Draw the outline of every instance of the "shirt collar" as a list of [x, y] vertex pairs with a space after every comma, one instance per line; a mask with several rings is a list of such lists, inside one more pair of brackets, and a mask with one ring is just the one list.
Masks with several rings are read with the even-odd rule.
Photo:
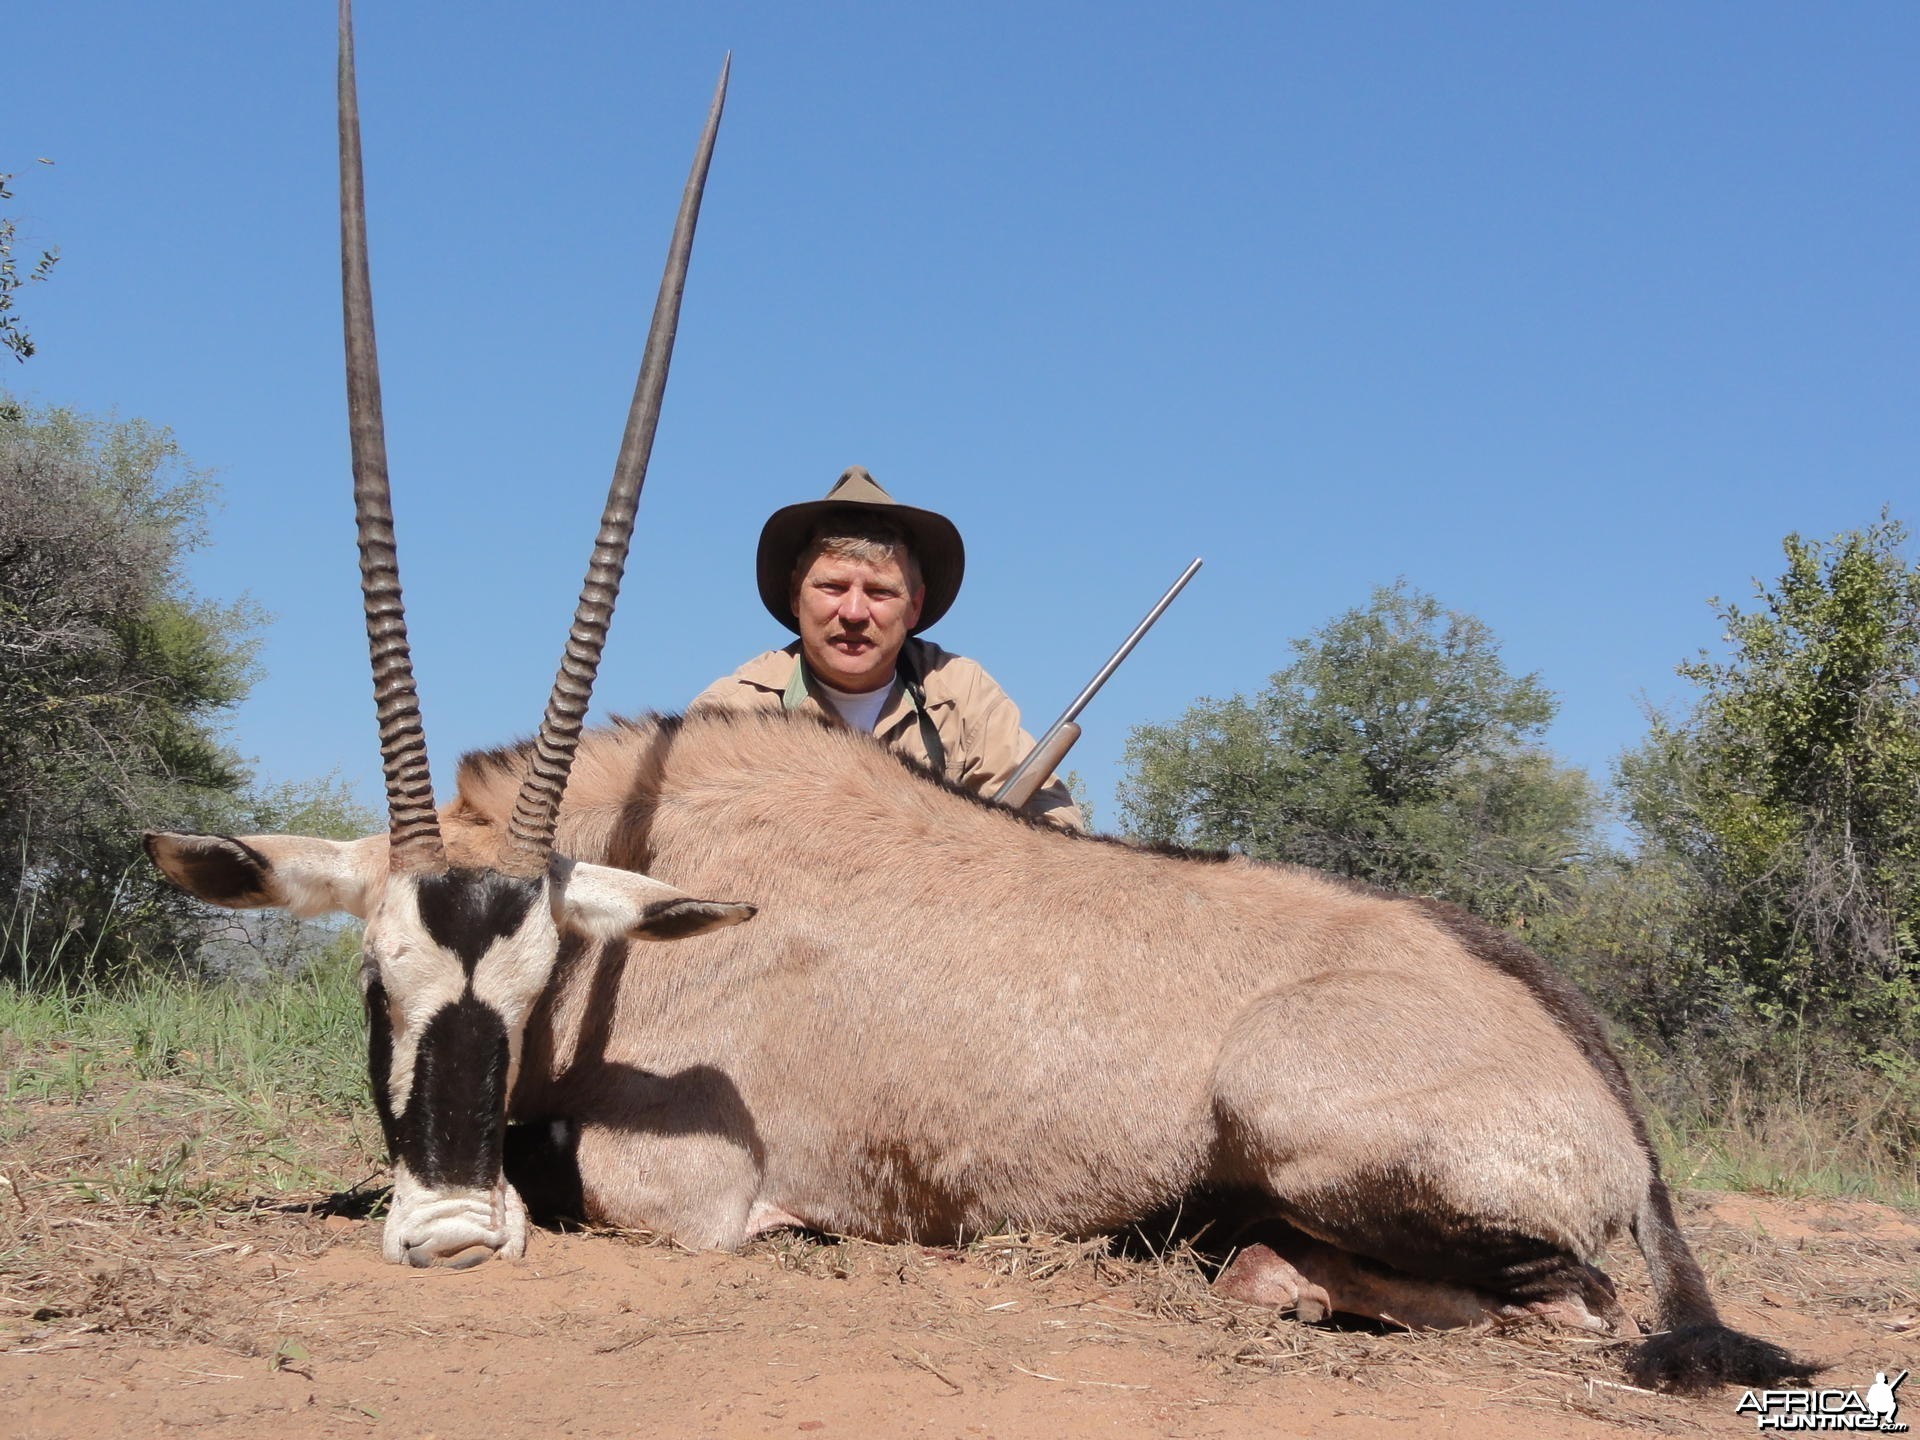
[[[888, 694], [874, 731], [875, 735], [888, 735], [916, 718], [917, 709], [910, 683], [919, 688], [922, 668], [925, 662], [924, 643], [911, 637], [903, 647]], [[783, 685], [769, 677], [771, 682], [754, 681], [782, 691], [782, 708], [789, 711], [805, 708], [810, 701], [814, 710], [837, 720], [838, 712], [815, 692], [812, 674], [804, 660], [800, 642], [796, 641], [777, 653], [791, 657], [792, 663]], [[954, 703], [950, 697], [928, 697], [921, 687], [921, 702], [929, 710]]]

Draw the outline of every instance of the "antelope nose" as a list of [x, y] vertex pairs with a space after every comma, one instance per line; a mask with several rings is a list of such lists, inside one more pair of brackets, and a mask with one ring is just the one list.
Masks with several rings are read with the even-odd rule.
[[436, 1266], [454, 1270], [473, 1268], [493, 1258], [496, 1252], [492, 1245], [476, 1242], [456, 1251], [443, 1253], [425, 1244], [412, 1247], [405, 1252], [406, 1263], [413, 1268], [432, 1268]]

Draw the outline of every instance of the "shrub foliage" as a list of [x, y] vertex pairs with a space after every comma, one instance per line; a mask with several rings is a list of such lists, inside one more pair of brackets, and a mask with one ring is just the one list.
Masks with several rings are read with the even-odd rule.
[[1676, 877], [1684, 907], [1669, 990], [1684, 1008], [1712, 989], [1773, 1020], [1792, 1014], [1853, 1033], [1860, 1049], [1890, 1065], [1908, 1065], [1920, 1033], [1920, 568], [1904, 558], [1905, 530], [1884, 516], [1878, 524], [1819, 543], [1788, 536], [1783, 574], [1758, 588], [1755, 607], [1719, 606], [1728, 648], [1725, 659], [1700, 658], [1679, 667], [1701, 692], [1688, 715], [1654, 718], [1647, 741], [1620, 761], [1618, 785], [1643, 859]]
[[1558, 902], [1577, 859], [1590, 848], [1597, 799], [1583, 773], [1558, 764], [1538, 742], [1557, 705], [1536, 677], [1510, 675], [1485, 624], [1401, 583], [1292, 644], [1296, 656], [1257, 696], [1198, 701], [1173, 725], [1137, 727], [1129, 741], [1121, 801], [1124, 826], [1137, 838], [1236, 851], [1256, 858], [1301, 863], [1390, 888], [1452, 900], [1511, 924]]
[[324, 831], [359, 818], [331, 782], [262, 792], [220, 734], [220, 722], [245, 696], [254, 675], [252, 648], [261, 617], [248, 603], [221, 604], [194, 596], [183, 572], [183, 558], [201, 542], [212, 490], [208, 477], [187, 465], [170, 433], [140, 421], [99, 420], [58, 409], [34, 412], [0, 398], [0, 891], [6, 903], [4, 964], [68, 970], [108, 968], [137, 955], [164, 957], [201, 934], [200, 912], [158, 880], [140, 852], [142, 828], [245, 829], [264, 809]]

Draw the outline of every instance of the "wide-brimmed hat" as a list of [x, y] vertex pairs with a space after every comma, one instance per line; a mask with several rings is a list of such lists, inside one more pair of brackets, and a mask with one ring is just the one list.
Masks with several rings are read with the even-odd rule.
[[823, 499], [786, 506], [770, 516], [762, 530], [756, 560], [758, 589], [766, 609], [783, 627], [799, 632], [791, 601], [792, 572], [800, 555], [821, 522], [838, 512], [883, 517], [904, 530], [919, 565], [926, 593], [922, 611], [912, 634], [930, 627], [948, 611], [960, 588], [965, 563], [964, 546], [957, 528], [942, 514], [897, 503], [861, 466], [847, 469]]

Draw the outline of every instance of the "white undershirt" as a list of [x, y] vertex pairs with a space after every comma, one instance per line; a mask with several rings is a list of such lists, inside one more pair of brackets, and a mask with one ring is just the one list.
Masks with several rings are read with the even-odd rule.
[[859, 693], [844, 692], [827, 685], [816, 676], [811, 676], [813, 683], [821, 695], [832, 707], [849, 727], [862, 733], [872, 733], [890, 695], [892, 687], [891, 681], [869, 692]]

